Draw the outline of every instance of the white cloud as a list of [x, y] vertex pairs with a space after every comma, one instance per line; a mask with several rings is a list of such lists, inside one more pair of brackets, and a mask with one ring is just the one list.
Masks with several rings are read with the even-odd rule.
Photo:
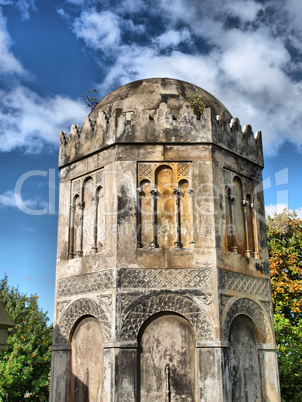
[[0, 74], [24, 74], [25, 71], [20, 62], [16, 58], [11, 51], [12, 42], [6, 28], [6, 23], [5, 19], [2, 14], [1, 9], [0, 10]]
[[0, 206], [7, 207], [19, 208], [18, 205], [23, 204], [28, 208], [31, 209], [42, 207], [44, 208], [49, 205], [44, 201], [39, 198], [31, 199], [24, 199], [21, 195], [10, 190], [9, 190], [0, 195]]
[[96, 48], [109, 49], [118, 45], [120, 41], [120, 36], [119, 17], [110, 11], [106, 11], [99, 13], [94, 9], [90, 9], [92, 10], [82, 12], [79, 18], [75, 20], [73, 25], [73, 29], [77, 37], [84, 39], [87, 45], [91, 47]]
[[290, 212], [295, 212], [300, 220], [301, 218], [302, 220], [302, 207], [300, 207], [295, 210], [289, 209], [287, 204], [281, 203], [277, 204], [271, 204], [267, 206], [265, 206], [266, 216], [269, 216], [273, 217], [274, 215], [282, 213], [284, 210], [288, 210]]
[[180, 31], [172, 30], [170, 30], [165, 32], [159, 36], [154, 40], [154, 43], [159, 45], [160, 48], [175, 47], [178, 45], [182, 42], [191, 42], [191, 37], [190, 33], [188, 29], [184, 29]]
[[15, 3], [19, 10], [20, 10], [22, 19], [25, 20], [29, 18], [30, 16], [30, 10], [36, 11], [35, 2], [35, 0], [19, 0]]
[[263, 9], [262, 5], [251, 0], [234, 0], [231, 2], [226, 2], [225, 5], [225, 10], [229, 12], [232, 16], [238, 17], [242, 20], [246, 22], [249, 21], [254, 21], [256, 18], [259, 11]]
[[59, 143], [59, 136], [60, 130], [68, 130], [72, 123], [77, 123], [81, 125], [84, 119], [89, 113], [88, 109], [82, 102], [72, 100], [66, 97], [58, 96], [51, 98], [42, 98], [35, 93], [22, 86], [18, 86], [10, 92], [0, 91], [0, 96], [2, 100], [0, 108], [0, 124], [1, 128], [0, 137], [0, 151], [10, 151], [16, 148], [22, 148], [28, 151], [33, 152], [40, 151], [45, 143], [56, 145]]
[[86, 0], [67, 0], [68, 3], [77, 4], [75, 5], [80, 5], [85, 4]]
[[203, 57], [185, 54], [178, 51], [174, 51], [168, 55], [158, 55], [155, 49], [145, 48], [137, 46], [125, 46], [120, 48], [119, 55], [114, 66], [110, 70], [100, 87], [102, 93], [107, 93], [113, 82], [117, 82], [121, 85], [139, 78], [156, 77], [169, 77], [189, 81], [197, 84], [203, 82], [208, 84], [203, 86], [209, 91], [214, 90], [215, 86], [213, 84], [217, 79], [219, 71], [217, 67], [217, 61], [214, 53], [209, 56]]

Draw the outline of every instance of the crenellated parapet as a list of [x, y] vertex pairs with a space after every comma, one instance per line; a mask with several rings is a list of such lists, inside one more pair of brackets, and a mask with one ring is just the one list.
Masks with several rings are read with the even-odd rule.
[[226, 118], [222, 115], [215, 116], [217, 124], [213, 126], [213, 134], [212, 141], [239, 155], [263, 167], [263, 157], [262, 138], [261, 131], [259, 131], [254, 135], [251, 125], [246, 125], [242, 128], [238, 118], [232, 118], [230, 119]]
[[[109, 147], [119, 144], [132, 144], [136, 146], [143, 144], [212, 144], [222, 147], [259, 165], [263, 166], [263, 157], [261, 135], [260, 131], [254, 136], [251, 126], [247, 125], [242, 130], [239, 119], [232, 117], [225, 107], [213, 96], [204, 90], [193, 85], [182, 81], [167, 79], [151, 79], [128, 84], [118, 89], [103, 99], [93, 110], [85, 120], [81, 128], [72, 124], [69, 136], [61, 131], [59, 164], [62, 166]], [[188, 96], [197, 91], [205, 97], [207, 106], [200, 117], [196, 116], [188, 100]], [[137, 96], [139, 85], [144, 88], [144, 96]], [[134, 90], [135, 96], [131, 95]]]

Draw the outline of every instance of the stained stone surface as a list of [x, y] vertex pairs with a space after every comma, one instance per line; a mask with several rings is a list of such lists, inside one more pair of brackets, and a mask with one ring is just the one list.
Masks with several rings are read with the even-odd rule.
[[[156, 78], [137, 81], [119, 88], [107, 96], [94, 108], [81, 127], [72, 125], [69, 135], [61, 131], [59, 156], [60, 188], [54, 329], [50, 401], [61, 402], [86, 399], [110, 402], [152, 401], [218, 401], [247, 400], [280, 401], [271, 301], [262, 182], [263, 159], [261, 133], [254, 135], [251, 126], [243, 127], [214, 96], [190, 83], [167, 78]], [[201, 117], [195, 115], [187, 97], [197, 92], [206, 98], [206, 106]], [[246, 359], [241, 357], [245, 350], [249, 350]], [[256, 373], [254, 381], [250, 380], [251, 373]]]

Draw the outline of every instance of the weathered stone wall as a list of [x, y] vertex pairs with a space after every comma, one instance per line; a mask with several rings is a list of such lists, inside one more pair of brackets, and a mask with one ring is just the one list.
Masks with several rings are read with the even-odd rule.
[[[56, 301], [52, 367], [51, 402], [75, 400], [75, 376], [81, 380], [82, 391], [90, 392], [91, 400], [126, 401], [146, 400], [150, 394], [154, 400], [184, 400], [201, 401], [242, 400], [242, 390], [247, 388], [247, 398], [255, 394], [259, 400], [278, 401], [279, 395], [272, 313], [261, 180], [262, 160], [261, 138], [254, 139], [249, 126], [243, 134], [236, 118], [228, 125], [231, 115], [217, 99], [206, 93], [210, 105], [198, 121], [185, 97], [197, 87], [176, 80], [156, 79], [130, 84], [115, 91], [97, 106], [80, 131], [74, 126], [68, 139], [61, 135], [60, 165], [61, 177], [56, 286]], [[95, 341], [90, 341], [81, 349], [87, 325], [99, 345], [103, 344], [99, 370], [94, 364], [92, 374], [86, 358], [93, 355]], [[251, 351], [251, 370], [256, 370], [259, 381], [244, 383], [246, 362], [240, 359], [241, 351], [247, 347]], [[237, 347], [236, 322], [243, 336]], [[234, 374], [237, 366], [240, 373]]]

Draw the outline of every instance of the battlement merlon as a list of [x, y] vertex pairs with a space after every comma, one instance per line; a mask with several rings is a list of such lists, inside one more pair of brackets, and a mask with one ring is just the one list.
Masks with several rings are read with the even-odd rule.
[[115, 145], [131, 144], [136, 145], [140, 143], [184, 145], [189, 144], [214, 144], [230, 151], [258, 165], [263, 167], [263, 156], [261, 132], [257, 132], [255, 137], [250, 125], [245, 125], [242, 129], [238, 118], [230, 118], [223, 114], [215, 115], [215, 110], [206, 106], [199, 120], [187, 102], [185, 102], [180, 110], [170, 110], [163, 101], [157, 110], [145, 110], [145, 114], [138, 110], [124, 110], [120, 108], [113, 109], [110, 115], [108, 110], [99, 110], [96, 121], [88, 116], [80, 129], [76, 124], [72, 125], [68, 137], [63, 131], [60, 135], [60, 145], [59, 166], [61, 167], [94, 153]]

